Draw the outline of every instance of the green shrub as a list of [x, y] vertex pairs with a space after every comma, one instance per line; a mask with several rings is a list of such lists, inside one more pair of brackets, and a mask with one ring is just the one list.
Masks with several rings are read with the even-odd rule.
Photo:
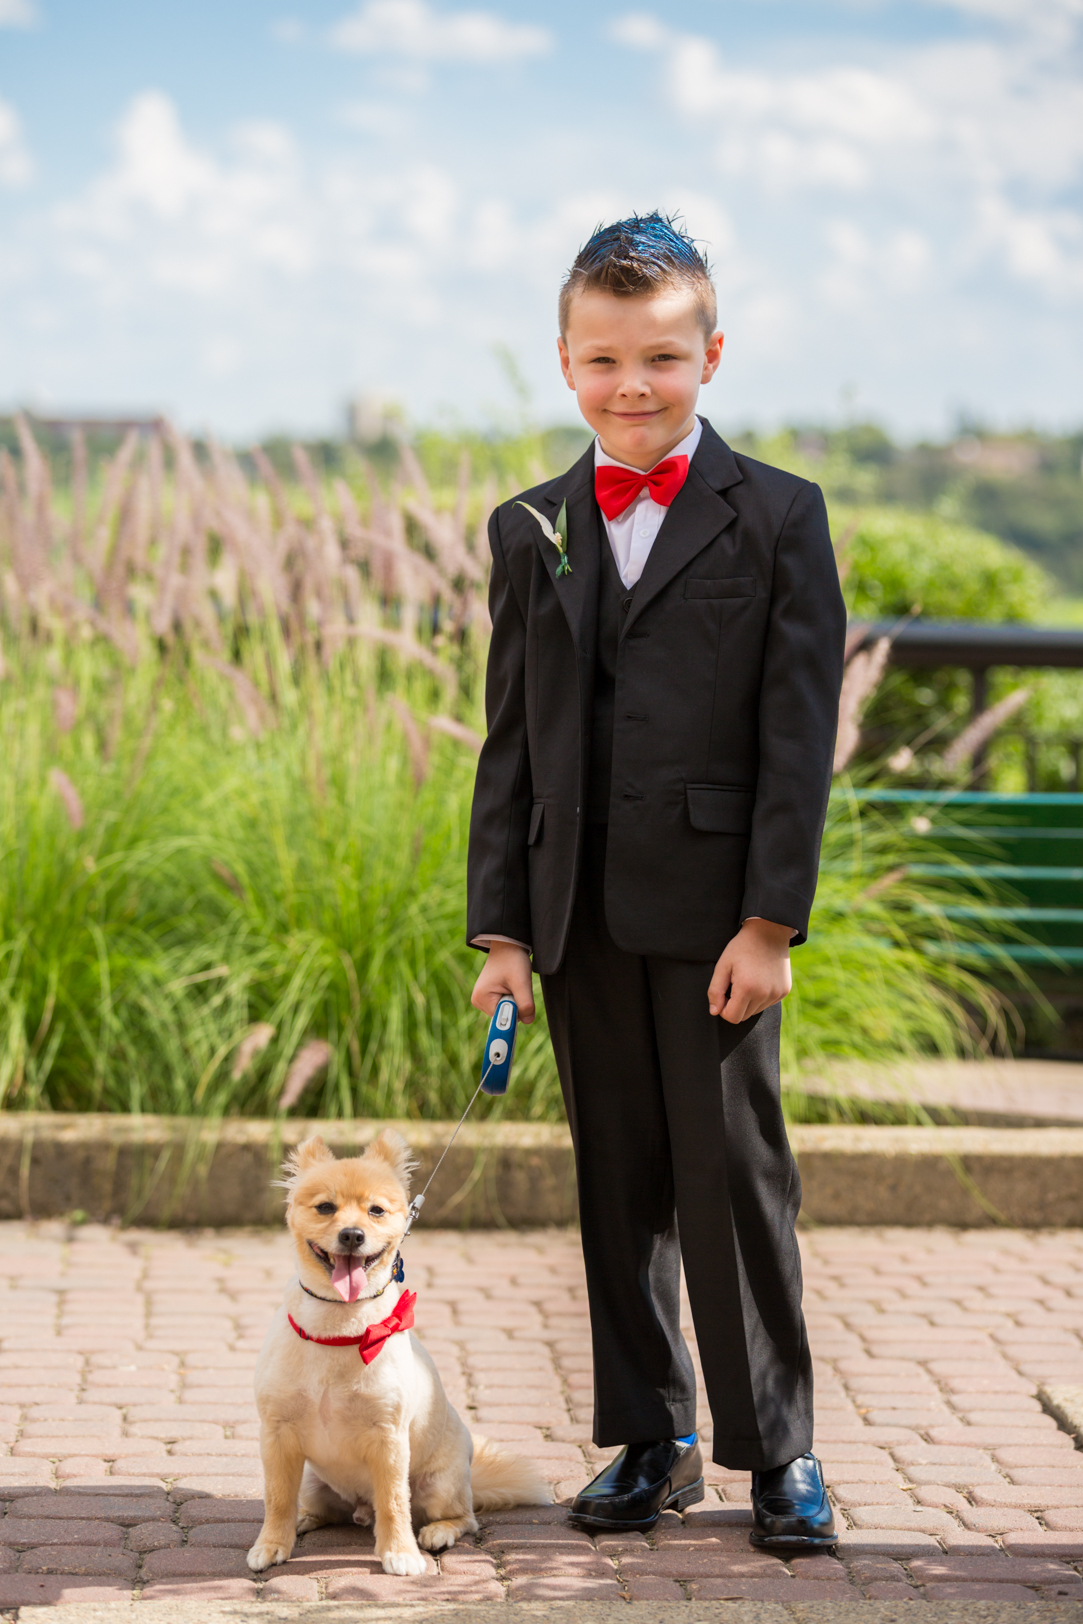
[[832, 512], [832, 527], [836, 542], [849, 535], [843, 555], [846, 567], [845, 593], [852, 614], [858, 619], [891, 619], [911, 613], [917, 604], [926, 619], [1027, 622], [1042, 618], [1050, 599], [1050, 583], [1043, 570], [1014, 548], [988, 533], [932, 515], [896, 508], [875, 507], [859, 509], [838, 508]]

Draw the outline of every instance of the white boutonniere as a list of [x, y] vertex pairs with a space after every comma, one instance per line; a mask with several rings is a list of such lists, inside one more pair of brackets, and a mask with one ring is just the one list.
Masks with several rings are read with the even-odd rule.
[[559, 559], [556, 571], [556, 578], [572, 573], [567, 553], [567, 537], [568, 531], [566, 502], [562, 503], [555, 526], [542, 514], [525, 502], [519, 501], [517, 505], [523, 506], [538, 522], [545, 537], [556, 547]]

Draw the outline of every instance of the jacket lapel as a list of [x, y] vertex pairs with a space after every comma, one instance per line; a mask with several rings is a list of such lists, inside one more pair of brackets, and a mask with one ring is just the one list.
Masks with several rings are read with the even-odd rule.
[[743, 477], [731, 450], [705, 420], [702, 435], [691, 464], [686, 482], [672, 503], [650, 551], [621, 632], [622, 639], [647, 606], [692, 559], [715, 539], [735, 518], [735, 510], [725, 499], [721, 492], [740, 482]]
[[559, 560], [556, 548], [544, 535], [535, 521], [525, 514], [568, 622], [577, 651], [592, 657], [600, 561], [599, 553], [601, 529], [599, 514], [593, 494], [594, 454], [593, 443], [577, 463], [555, 482], [538, 502], [538, 508], [554, 525], [562, 503], [567, 501], [568, 513], [567, 554], [571, 571], [556, 579], [556, 570]]

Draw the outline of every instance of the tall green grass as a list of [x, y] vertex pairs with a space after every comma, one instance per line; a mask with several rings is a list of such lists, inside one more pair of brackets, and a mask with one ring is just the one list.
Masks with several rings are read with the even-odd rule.
[[[357, 638], [322, 660], [314, 648], [288, 649], [274, 620], [252, 624], [233, 653], [255, 692], [240, 703], [235, 680], [179, 642], [129, 663], [101, 640], [9, 643], [0, 699], [0, 1104], [7, 1108], [274, 1115], [290, 1066], [307, 1042], [326, 1040], [331, 1055], [294, 1108], [302, 1115], [457, 1116], [474, 1086], [484, 1022], [468, 1001], [479, 958], [464, 942], [466, 840], [475, 758], [469, 747], [425, 725], [447, 696], [427, 672]], [[820, 891], [809, 943], [794, 954], [795, 990], [786, 1009], [784, 1063], [790, 1075], [833, 1058], [885, 1059], [907, 1054], [972, 1052], [998, 1037], [999, 1010], [992, 995], [943, 949], [953, 939], [930, 883], [896, 872], [913, 858], [916, 836], [841, 794], [829, 813]], [[523, 1032], [512, 1090], [489, 1114], [549, 1121], [560, 1116], [559, 1092], [543, 1019]], [[237, 1076], [239, 1047], [260, 1023], [274, 1034]], [[80, 815], [58, 769], [78, 794]]]
[[[0, 788], [0, 982], [5, 1038], [0, 1068], [0, 1100], [9, 1107], [266, 1114], [275, 1109], [290, 1063], [307, 1039], [326, 1039], [331, 1062], [304, 1095], [303, 1110], [332, 1115], [443, 1115], [455, 1109], [476, 1060], [478, 1015], [468, 1006], [474, 955], [462, 942], [465, 849], [474, 755], [460, 744], [432, 731], [413, 750], [389, 690], [422, 719], [433, 707], [428, 678], [389, 672], [386, 657], [360, 643], [348, 644], [325, 669], [312, 654], [290, 661], [272, 624], [258, 629], [247, 650], [248, 674], [265, 689], [267, 724], [256, 737], [245, 724], [230, 679], [174, 650], [154, 674], [149, 660], [126, 672], [100, 645], [75, 647], [63, 684], [79, 693], [75, 727], [62, 734], [54, 723], [57, 653], [25, 648], [0, 694], [0, 736], [7, 766]], [[524, 1041], [514, 1104], [523, 1116], [552, 1113], [552, 1086], [543, 1046], [532, 1033]], [[238, 1046], [255, 1023], [268, 1023], [276, 1034], [241, 1076], [233, 1076]], [[59, 767], [81, 798], [85, 822], [77, 830], [49, 774]]]

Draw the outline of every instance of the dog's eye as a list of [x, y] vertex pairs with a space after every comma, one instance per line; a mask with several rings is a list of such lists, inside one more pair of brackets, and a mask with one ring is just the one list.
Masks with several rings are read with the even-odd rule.
[[385, 1215], [385, 1209], [377, 1205], [373, 1205], [369, 1210], [370, 1216], [379, 1218]]
[[333, 1215], [337, 1210], [335, 1204], [329, 1201], [325, 1201], [318, 1204], [315, 1209], [317, 1213], [327, 1216]]

